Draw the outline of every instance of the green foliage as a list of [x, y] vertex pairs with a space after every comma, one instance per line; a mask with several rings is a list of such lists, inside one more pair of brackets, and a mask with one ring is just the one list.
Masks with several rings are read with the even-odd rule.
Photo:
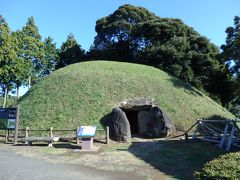
[[14, 63], [14, 59], [16, 59], [17, 55], [15, 51], [14, 42], [10, 32], [10, 30], [7, 24], [5, 23], [1, 23], [0, 26], [0, 65], [0, 81], [1, 81], [0, 83], [6, 86], [10, 83], [12, 77], [11, 76], [11, 69]]
[[234, 153], [230, 153], [223, 155], [218, 158], [211, 161], [204, 165], [203, 169], [199, 172], [197, 172], [195, 173], [195, 177], [198, 179], [228, 179], [230, 180], [235, 179], [239, 179], [240, 177], [240, 153], [238, 152]]
[[7, 127], [7, 119], [1, 119], [0, 117], [0, 129], [6, 129]]
[[145, 46], [146, 40], [136, 37], [135, 36], [135, 30], [138, 25], [139, 24], [149, 20], [155, 19], [157, 17], [144, 8], [129, 5], [125, 5], [119, 7], [114, 13], [110, 15], [97, 20], [95, 29], [98, 35], [95, 38], [94, 45], [91, 49], [91, 55], [95, 58], [100, 58], [120, 60], [134, 60], [134, 54], [142, 47], [140, 46]]
[[15, 50], [16, 48], [13, 38], [11, 35], [10, 29], [6, 23], [2, 22], [1, 24], [0, 22], [0, 83], [3, 93], [4, 91], [5, 100], [3, 103], [3, 107], [5, 107], [6, 101], [6, 97], [8, 93], [13, 87], [12, 81], [14, 77], [13, 78], [13, 74], [15, 69], [15, 62], [17, 58], [17, 54]]
[[20, 40], [19, 48], [21, 52], [20, 55], [28, 65], [30, 65], [28, 70], [28, 74], [32, 79], [32, 84], [34, 84], [37, 80], [38, 79], [42, 69], [44, 65], [44, 44], [41, 40], [41, 37], [38, 31], [38, 28], [35, 23], [33, 17], [30, 17], [27, 22], [25, 26], [22, 29], [22, 31], [19, 31], [19, 36], [18, 36]]
[[231, 106], [229, 106], [232, 112], [239, 115], [240, 111], [239, 107], [240, 103], [239, 101], [240, 93], [239, 89], [240, 89], [240, 41], [240, 18], [239, 16], [235, 16], [234, 21], [234, 26], [232, 27], [228, 27], [226, 30], [227, 35], [225, 44], [221, 46], [222, 52], [220, 56], [225, 63], [227, 63], [228, 66], [231, 71], [232, 77], [232, 81], [234, 81], [234, 87], [231, 88], [234, 89], [234, 95], [233, 93], [234, 98], [232, 98]]
[[1, 14], [0, 16], [0, 24], [1, 24], [5, 23], [6, 25], [6, 23], [5, 19]]
[[69, 34], [66, 41], [62, 44], [61, 49], [59, 53], [59, 60], [57, 64], [57, 68], [65, 67], [66, 66], [75, 63], [79, 62], [83, 59], [84, 51], [81, 47], [77, 42], [72, 34]]
[[[235, 16], [234, 21], [234, 27], [228, 27], [226, 30], [227, 35], [226, 40], [226, 44], [222, 45], [221, 48], [223, 50], [222, 54], [221, 54], [225, 62], [229, 63], [229, 67], [230, 66], [233, 73], [237, 73], [238, 75], [240, 68], [240, 18], [239, 16]], [[231, 65], [233, 60], [234, 64], [232, 65]]]
[[32, 66], [32, 62], [31, 62], [24, 58], [24, 50], [21, 48], [24, 46], [22, 41], [23, 33], [19, 31], [15, 32], [13, 32], [12, 35], [14, 39], [14, 44], [15, 42], [16, 48], [17, 58], [15, 59], [14, 70], [13, 74], [14, 76], [13, 82], [15, 83], [17, 87], [19, 87], [23, 84], [26, 84], [26, 80], [30, 75], [30, 70]]
[[40, 76], [46, 76], [53, 72], [54, 71], [59, 58], [58, 55], [58, 53], [56, 47], [56, 43], [53, 43], [53, 39], [51, 37], [47, 37], [44, 41], [44, 56], [43, 65]]
[[[7, 100], [5, 108], [6, 107], [16, 107], [16, 106], [18, 102], [17, 98], [13, 96], [7, 96]], [[3, 103], [4, 99], [4, 98], [0, 96], [0, 108]]]
[[44, 42], [41, 41], [41, 37], [38, 31], [38, 29], [34, 21], [33, 17], [29, 18], [26, 24], [21, 31], [11, 32], [6, 22], [2, 16], [0, 16], [0, 66], [0, 76], [1, 78], [0, 83], [3, 93], [8, 94], [8, 92], [15, 88], [17, 89], [17, 97], [18, 95], [20, 85], [26, 85], [28, 78], [32, 79], [33, 84], [42, 77], [47, 75], [52, 72], [55, 68], [56, 62], [58, 58], [56, 47], [49, 36]]
[[202, 36], [192, 28], [184, 24], [180, 19], [166, 18], [161, 18], [155, 15], [144, 8], [127, 5], [122, 5], [115, 12], [98, 20], [95, 28], [97, 35], [95, 38], [94, 44], [91, 49], [90, 54], [91, 58], [100, 59], [112, 59], [150, 65], [162, 69], [195, 86], [199, 89], [207, 92], [214, 97], [220, 100], [222, 104], [227, 106], [234, 99], [231, 99], [234, 94], [234, 91], [228, 91], [227, 95], [221, 91], [216, 93], [215, 84], [215, 80], [220, 76], [229, 81], [223, 83], [224, 90], [231, 89], [232, 85], [229, 87], [224, 87], [230, 84], [231, 80], [226, 72], [228, 70], [224, 63], [220, 62], [217, 56], [219, 52], [218, 48], [205, 37]]
[[155, 98], [157, 104], [164, 109], [174, 122], [178, 130], [184, 130], [191, 126], [195, 119], [200, 118], [207, 118], [216, 115], [228, 118], [234, 117], [230, 113], [206, 96], [188, 84], [166, 73], [155, 68], [143, 65], [105, 61], [90, 61], [74, 64], [60, 69], [54, 72], [31, 88], [31, 90], [20, 100], [20, 123], [21, 127], [44, 128], [54, 127], [55, 128], [75, 128], [81, 125], [93, 125], [102, 126], [102, 118], [106, 115], [111, 112], [113, 107], [117, 106], [122, 101], [126, 99], [137, 98]]

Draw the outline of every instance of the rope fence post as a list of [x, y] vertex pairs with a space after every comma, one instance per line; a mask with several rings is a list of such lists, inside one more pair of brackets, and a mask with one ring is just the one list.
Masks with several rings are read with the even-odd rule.
[[9, 130], [7, 128], [5, 131], [5, 143], [8, 143], [9, 135]]
[[[25, 138], [28, 138], [29, 134], [29, 127], [26, 127], [25, 130]], [[28, 141], [25, 141], [25, 144], [28, 144]]]
[[78, 132], [80, 128], [81, 127], [77, 127], [76, 130], [76, 142], [77, 146], [79, 143]]
[[109, 145], [110, 144], [109, 133], [109, 127], [107, 125], [106, 130], [106, 144]]
[[187, 141], [188, 143], [189, 138], [188, 137], [188, 133], [187, 131], [184, 135], [186, 143]]
[[53, 137], [53, 127], [50, 127], [49, 132], [50, 137]]

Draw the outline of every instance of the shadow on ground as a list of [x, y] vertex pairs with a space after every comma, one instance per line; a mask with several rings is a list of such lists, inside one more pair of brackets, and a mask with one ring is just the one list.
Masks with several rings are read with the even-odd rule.
[[68, 143], [60, 143], [58, 144], [53, 144], [53, 147], [59, 149], [70, 149], [74, 150], [75, 149], [79, 149], [80, 148], [79, 145]]
[[135, 156], [144, 161], [156, 169], [164, 173], [172, 178], [183, 179], [194, 179], [194, 172], [201, 169], [205, 163], [225, 153], [225, 151], [219, 150], [217, 146], [212, 144], [201, 142], [187, 142], [179, 140], [169, 140], [167, 141], [143, 142], [133, 142], [131, 146], [129, 147], [128, 151], [132, 153]]

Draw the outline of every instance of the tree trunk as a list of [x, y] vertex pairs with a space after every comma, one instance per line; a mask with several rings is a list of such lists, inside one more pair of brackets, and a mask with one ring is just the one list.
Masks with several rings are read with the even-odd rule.
[[17, 84], [17, 99], [19, 99], [19, 86]]
[[5, 87], [4, 97], [3, 108], [5, 108], [7, 100], [7, 95], [8, 89], [9, 88]]

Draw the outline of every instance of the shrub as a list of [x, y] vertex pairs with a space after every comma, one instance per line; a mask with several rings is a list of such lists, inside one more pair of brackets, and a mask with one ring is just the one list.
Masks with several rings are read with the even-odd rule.
[[229, 153], [221, 156], [205, 164], [203, 168], [200, 172], [195, 172], [194, 176], [195, 174], [196, 179], [239, 179], [240, 177], [240, 152], [235, 152], [237, 153]]

